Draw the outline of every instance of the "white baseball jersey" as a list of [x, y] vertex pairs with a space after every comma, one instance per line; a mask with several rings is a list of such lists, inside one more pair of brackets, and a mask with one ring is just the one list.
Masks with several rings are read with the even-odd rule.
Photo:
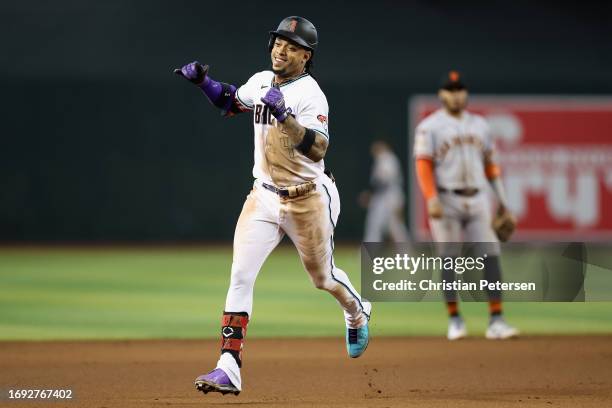
[[416, 130], [414, 149], [414, 157], [419, 158], [429, 158], [434, 161], [436, 182], [439, 187], [449, 189], [484, 188], [487, 184], [484, 168], [485, 160], [494, 161], [494, 147], [487, 122], [482, 116], [464, 111], [461, 118], [456, 118], [447, 113], [444, 109], [439, 109], [421, 121]]
[[377, 192], [382, 192], [391, 189], [401, 191], [403, 180], [402, 172], [400, 163], [395, 154], [389, 151], [383, 151], [374, 160], [372, 169], [370, 182], [376, 193]]
[[366, 217], [364, 238], [364, 242], [383, 242], [384, 234], [388, 232], [393, 242], [408, 242], [409, 235], [400, 213], [404, 204], [404, 193], [402, 187], [403, 179], [401, 165], [395, 154], [390, 151], [383, 151], [374, 160], [370, 180], [373, 190], [373, 194], [370, 200]]
[[[237, 224], [234, 236], [231, 278], [224, 311], [229, 312], [243, 312], [252, 317], [254, 285], [259, 272], [267, 257], [287, 234], [296, 247], [304, 267], [316, 287], [332, 294], [342, 308], [346, 325], [350, 328], [359, 328], [368, 322], [372, 304], [362, 299], [351, 283], [347, 274], [336, 266], [333, 257], [333, 233], [340, 211], [340, 202], [337, 187], [330, 177], [324, 174], [324, 161], [314, 162], [294, 149], [288, 136], [280, 132], [275, 119], [261, 101], [273, 84], [274, 74], [270, 71], [263, 71], [252, 76], [236, 93], [236, 100], [248, 109], [253, 110], [255, 157], [253, 172], [255, 179], [253, 189], [247, 197]], [[326, 98], [314, 79], [306, 73], [279, 86], [285, 100], [286, 107], [290, 107], [298, 123], [328, 138], [327, 120], [328, 108]], [[313, 180], [316, 188], [299, 197], [283, 198], [262, 186], [263, 182], [283, 187]], [[241, 389], [241, 374], [235, 358], [228, 353], [223, 353], [217, 364], [229, 377], [233, 385]]]
[[[322, 175], [325, 169], [324, 161], [315, 162], [303, 155], [294, 148], [288, 136], [282, 133], [276, 125], [276, 121], [267, 107], [261, 101], [273, 84], [275, 74], [271, 71], [263, 71], [255, 74], [243, 85], [237, 90], [236, 95], [237, 100], [246, 107], [253, 110], [254, 142], [254, 159], [253, 176], [257, 179], [279, 186], [286, 186], [299, 184], [316, 178]], [[284, 98], [286, 107], [291, 108], [292, 114], [300, 125], [318, 132], [325, 138], [329, 140], [328, 125], [328, 104], [325, 96], [318, 84], [307, 72], [279, 86]]]

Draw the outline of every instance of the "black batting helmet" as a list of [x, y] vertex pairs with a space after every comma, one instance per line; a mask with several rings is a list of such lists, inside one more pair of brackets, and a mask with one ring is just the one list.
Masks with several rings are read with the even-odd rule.
[[290, 16], [282, 20], [276, 30], [269, 32], [270, 36], [268, 47], [270, 52], [272, 50], [275, 38], [278, 36], [285, 38], [313, 52], [314, 52], [318, 44], [318, 37], [316, 28], [311, 22], [304, 18], [299, 16]]

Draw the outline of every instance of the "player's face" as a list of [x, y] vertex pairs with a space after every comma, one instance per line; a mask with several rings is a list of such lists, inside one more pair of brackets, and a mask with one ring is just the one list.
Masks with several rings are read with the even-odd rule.
[[384, 142], [380, 141], [376, 141], [372, 143], [371, 148], [371, 156], [376, 157], [387, 149], [387, 145]]
[[307, 61], [311, 58], [311, 52], [292, 43], [278, 36], [275, 40], [271, 53], [272, 69], [275, 74], [283, 78], [289, 78], [301, 74]]
[[467, 104], [468, 95], [467, 90], [463, 89], [450, 91], [449, 90], [441, 89], [438, 94], [440, 100], [442, 104], [446, 110], [453, 114], [459, 114], [466, 108]]

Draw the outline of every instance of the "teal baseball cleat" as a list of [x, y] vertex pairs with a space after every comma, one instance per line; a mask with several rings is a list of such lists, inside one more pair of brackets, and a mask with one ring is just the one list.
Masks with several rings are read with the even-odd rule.
[[351, 358], [356, 358], [361, 356], [365, 351], [368, 345], [369, 341], [369, 330], [367, 322], [363, 327], [355, 329], [347, 328], [346, 340], [346, 344], [348, 353]]

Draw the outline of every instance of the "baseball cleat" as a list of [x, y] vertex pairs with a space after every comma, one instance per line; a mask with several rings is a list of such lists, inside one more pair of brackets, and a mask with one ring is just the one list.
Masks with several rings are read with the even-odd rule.
[[240, 392], [231, 382], [226, 373], [221, 369], [217, 368], [205, 375], [201, 375], [195, 379], [195, 386], [198, 391], [202, 391], [205, 395], [209, 392], [218, 392], [224, 395], [228, 393], [232, 393], [237, 396]]
[[362, 355], [365, 351], [369, 343], [369, 332], [368, 325], [367, 323], [360, 328], [355, 329], [347, 328], [346, 337], [346, 344], [348, 353], [351, 358], [356, 358]]
[[519, 330], [511, 326], [501, 317], [496, 318], [492, 319], [486, 331], [486, 339], [505, 339], [516, 338], [519, 334]]
[[467, 337], [467, 329], [465, 324], [462, 318], [458, 316], [450, 318], [447, 333], [447, 339], [452, 341], [453, 340], [458, 340]]

